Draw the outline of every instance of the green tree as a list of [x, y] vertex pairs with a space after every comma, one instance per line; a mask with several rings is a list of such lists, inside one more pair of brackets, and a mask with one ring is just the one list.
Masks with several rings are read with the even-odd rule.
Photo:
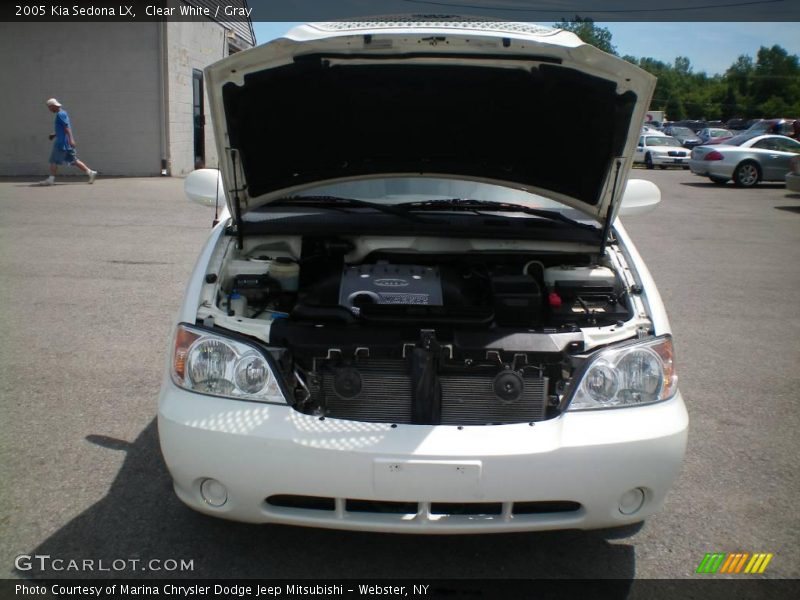
[[[739, 56], [723, 75], [710, 77], [703, 72], [694, 73], [689, 57], [677, 56], [671, 64], [649, 57], [636, 57], [626, 54], [623, 59], [645, 70], [658, 79], [649, 109], [664, 110], [669, 121], [690, 118], [721, 119], [726, 120], [735, 117], [800, 117], [800, 59], [795, 55], [791, 55], [779, 45], [759, 48], [756, 59], [746, 55]], [[584, 41], [617, 56], [609, 29], [597, 26], [591, 18], [582, 18], [576, 15], [572, 21], [561, 20], [555, 26], [575, 33]]]
[[680, 120], [686, 118], [686, 112], [683, 104], [680, 98], [675, 95], [671, 95], [668, 99], [665, 106], [666, 118], [670, 120]]
[[770, 48], [761, 47], [758, 52], [752, 80], [749, 91], [754, 103], [763, 114], [769, 116], [794, 116], [787, 113], [797, 105], [800, 94], [800, 66], [797, 55], [789, 55], [785, 49], [778, 45], [774, 45]]
[[674, 59], [674, 69], [676, 73], [682, 76], [687, 76], [691, 74], [692, 70], [690, 59], [687, 57], [679, 56]]
[[748, 91], [753, 75], [754, 67], [752, 58], [746, 55], [740, 55], [734, 64], [729, 67], [725, 74], [726, 82], [741, 96], [746, 95]]
[[612, 44], [612, 34], [607, 28], [596, 26], [592, 18], [585, 18], [575, 15], [574, 19], [570, 21], [563, 19], [555, 23], [555, 27], [574, 33], [583, 41], [596, 47], [610, 54], [617, 55], [617, 50]]

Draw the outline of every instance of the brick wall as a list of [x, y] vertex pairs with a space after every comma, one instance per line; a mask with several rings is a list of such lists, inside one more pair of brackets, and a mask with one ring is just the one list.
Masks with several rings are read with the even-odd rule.
[[[195, 168], [194, 161], [194, 143], [192, 69], [202, 69], [228, 55], [224, 28], [214, 22], [196, 22], [192, 23], [170, 22], [167, 26], [169, 105], [168, 111], [171, 164], [171, 174], [176, 175], [185, 175]], [[206, 166], [216, 168], [217, 160], [211, 119], [208, 108], [208, 98], [204, 84], [206, 121], [205, 134]]]

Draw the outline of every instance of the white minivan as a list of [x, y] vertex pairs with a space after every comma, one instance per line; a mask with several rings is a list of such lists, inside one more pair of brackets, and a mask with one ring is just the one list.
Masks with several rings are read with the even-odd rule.
[[[299, 26], [280, 39], [224, 59], [205, 71], [221, 171], [197, 170], [185, 180], [191, 199], [227, 206], [200, 253], [177, 318], [159, 402], [158, 427], [162, 451], [180, 499], [196, 511], [231, 520], [401, 533], [470, 533], [624, 526], [658, 512], [681, 467], [687, 440], [688, 415], [678, 387], [672, 333], [656, 284], [617, 217], [649, 210], [661, 200], [656, 185], [628, 177], [656, 79], [635, 66], [584, 43], [571, 33], [527, 24], [442, 20], [315, 23]], [[592, 134], [578, 162], [570, 159], [575, 138], [584, 138], [588, 120]]]

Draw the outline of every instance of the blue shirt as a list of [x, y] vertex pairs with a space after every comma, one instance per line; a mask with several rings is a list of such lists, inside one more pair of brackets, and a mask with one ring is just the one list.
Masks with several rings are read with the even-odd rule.
[[67, 128], [71, 128], [71, 124], [67, 112], [62, 109], [57, 113], [56, 113], [54, 125], [55, 129], [55, 146], [61, 150], [67, 150], [73, 147], [69, 143], [66, 131]]

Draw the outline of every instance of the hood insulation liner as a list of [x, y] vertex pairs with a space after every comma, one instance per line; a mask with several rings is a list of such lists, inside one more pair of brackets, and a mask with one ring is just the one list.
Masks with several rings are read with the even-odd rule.
[[524, 187], [537, 187], [570, 196], [592, 206], [597, 204], [613, 159], [622, 154], [636, 97], [633, 93], [617, 94], [615, 83], [555, 64], [541, 64], [532, 69], [432, 64], [349, 64], [330, 65], [319, 57], [247, 75], [243, 86], [226, 83], [223, 93], [230, 145], [239, 150], [250, 197], [256, 197], [289, 187], [324, 180], [380, 174], [433, 174], [500, 180]]

